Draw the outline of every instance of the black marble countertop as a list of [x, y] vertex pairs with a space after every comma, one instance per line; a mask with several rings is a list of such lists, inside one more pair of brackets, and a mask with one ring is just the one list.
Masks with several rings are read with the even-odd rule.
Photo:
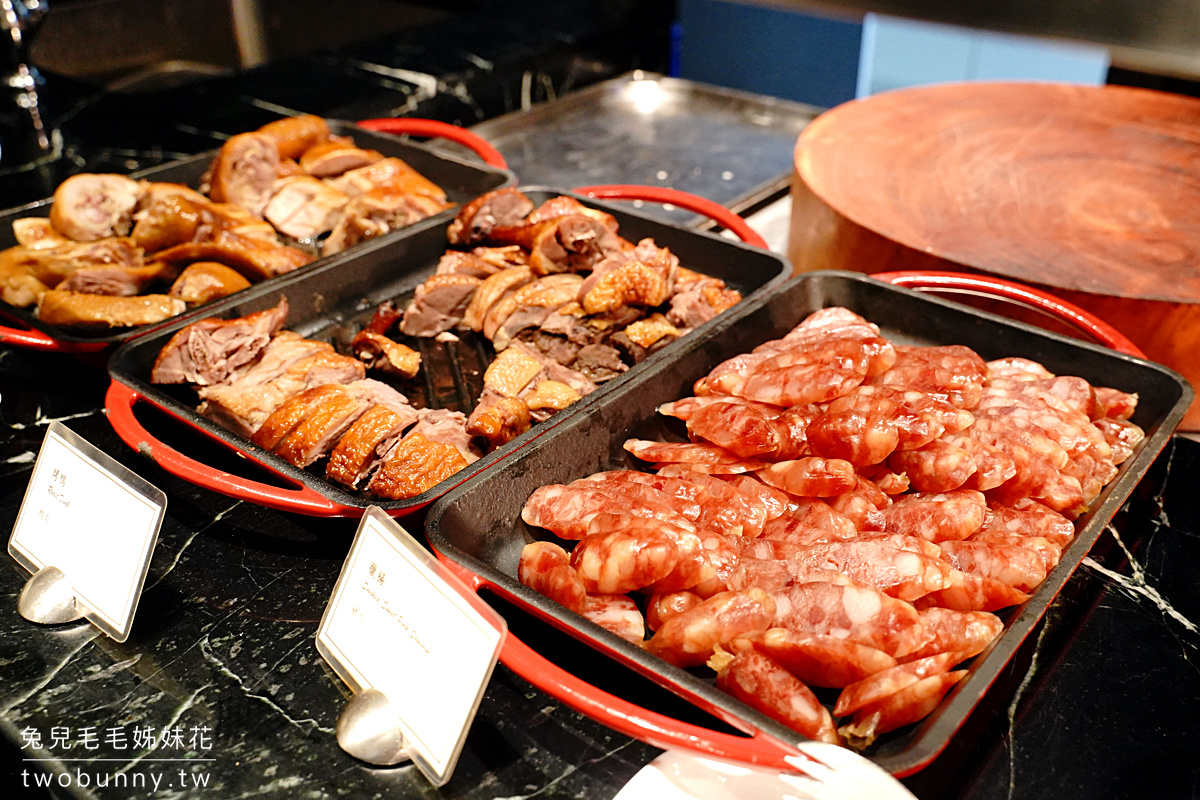
[[[167, 493], [167, 512], [131, 637], [119, 645], [88, 625], [36, 626], [17, 616], [16, 597], [28, 575], [7, 556], [0, 569], [0, 797], [372, 798], [377, 797], [530, 798], [566, 797], [608, 800], [660, 752], [565, 708], [500, 664], [491, 680], [451, 782], [435, 791], [413, 767], [373, 769], [344, 754], [334, 741], [334, 724], [349, 692], [315, 651], [314, 634], [355, 530], [355, 521], [315, 519], [256, 507], [185, 483], [137, 455], [118, 439], [101, 410], [108, 377], [100, 360], [0, 348], [0, 531], [11, 530], [47, 426], [59, 420]], [[1200, 728], [1200, 537], [1200, 443], [1176, 436], [947, 751], [905, 784], [922, 800], [973, 798], [1180, 798], [1200, 795], [1200, 761], [1194, 736]], [[69, 82], [51, 82], [77, 168], [125, 170], [212, 148], [225, 136], [260, 124], [284, 109], [357, 119], [397, 111], [468, 123], [520, 107], [524, 85], [562, 91], [636, 67], [663, 69], [646, 56], [662, 46], [652, 25], [622, 36], [595, 24], [582, 35], [481, 34], [443, 47], [448, 31], [427, 32], [425, 41], [391, 40], [224, 79], [148, 93], [97, 96]], [[387, 86], [364, 63], [434, 74], [442, 91], [419, 99], [416, 84], [393, 79]], [[179, 730], [178, 762], [155, 762], [137, 733]], [[33, 186], [5, 180], [0, 204], [8, 206], [47, 194]], [[54, 784], [53, 794], [35, 787], [38, 775]], [[413, 533], [421, 529], [420, 517], [403, 521]], [[46, 749], [27, 747], [35, 730]], [[95, 733], [95, 750], [83, 745]]]

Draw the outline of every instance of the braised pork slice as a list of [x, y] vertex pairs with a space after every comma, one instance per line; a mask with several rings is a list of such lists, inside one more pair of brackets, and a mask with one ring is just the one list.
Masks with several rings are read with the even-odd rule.
[[64, 236], [79, 242], [90, 242], [113, 236], [124, 236], [129, 233], [132, 215], [143, 194], [143, 187], [139, 182], [121, 175], [84, 173], [72, 176], [61, 183], [55, 192], [49, 218], [55, 230]]
[[307, 149], [299, 159], [299, 166], [303, 172], [316, 178], [330, 178], [339, 176], [348, 171], [368, 166], [384, 158], [379, 152], [356, 147], [352, 141], [335, 138], [314, 145]]
[[286, 298], [281, 298], [279, 304], [273, 308], [231, 320], [206, 319], [185, 327], [173, 335], [159, 353], [151, 372], [151, 382], [160, 384], [189, 383], [204, 386], [229, 382], [256, 359], [271, 340], [272, 336], [282, 328], [289, 312]]
[[218, 262], [199, 261], [189, 265], [181, 271], [169, 290], [169, 295], [181, 299], [190, 306], [200, 305], [229, 295], [247, 288], [251, 285], [247, 279], [234, 269]]
[[493, 229], [520, 226], [530, 212], [534, 210], [534, 203], [516, 188], [509, 187], [484, 194], [464, 206], [448, 227], [447, 236], [450, 245], [469, 246], [485, 243]]
[[260, 218], [270, 198], [280, 164], [280, 153], [274, 137], [255, 132], [234, 135], [224, 143], [210, 168], [211, 181], [208, 195], [216, 202], [238, 204]]
[[159, 262], [151, 262], [136, 266], [112, 265], [83, 267], [77, 270], [54, 288], [60, 290], [90, 294], [127, 297], [140, 294], [154, 283], [170, 281], [179, 272], [173, 266]]
[[407, 335], [419, 337], [431, 337], [451, 329], [460, 323], [475, 292], [482, 282], [479, 278], [464, 274], [433, 275], [417, 288], [412, 301], [404, 313], [399, 329]]
[[401, 159], [394, 157], [382, 159], [364, 167], [350, 170], [336, 178], [326, 179], [330, 185], [352, 197], [356, 197], [375, 190], [386, 189], [401, 195], [421, 195], [448, 207], [446, 195], [443, 189], [431, 181]]
[[3, 251], [3, 260], [49, 286], [55, 286], [79, 269], [112, 266], [137, 267], [143, 264], [143, 250], [126, 237], [112, 237], [93, 242], [81, 243], [73, 242], [53, 248], [34, 249], [15, 247]]
[[155, 183], [148, 185], [146, 200], [134, 216], [134, 223], [130, 236], [134, 243], [148, 252], [153, 252], [191, 241], [196, 238], [206, 211], [212, 204], [204, 197], [185, 187], [174, 184]]
[[270, 139], [275, 145], [281, 158], [292, 159], [300, 158], [309, 148], [331, 137], [331, 132], [325, 120], [317, 115], [304, 114], [272, 121], [260, 127], [256, 132]]
[[310, 263], [314, 258], [298, 249], [254, 236], [250, 236], [231, 230], [220, 230], [204, 241], [183, 243], [155, 253], [155, 259], [183, 266], [197, 261], [214, 261], [225, 264], [235, 269], [250, 281], [255, 282], [278, 276]]
[[12, 227], [15, 240], [19, 245], [32, 250], [53, 248], [72, 242], [54, 228], [50, 220], [43, 217], [27, 217], [13, 220]]
[[53, 289], [43, 293], [38, 302], [38, 317], [45, 323], [65, 327], [100, 329], [134, 327], [159, 322], [181, 313], [187, 308], [183, 301], [163, 295], [147, 295], [135, 297], [122, 297], [88, 294]]

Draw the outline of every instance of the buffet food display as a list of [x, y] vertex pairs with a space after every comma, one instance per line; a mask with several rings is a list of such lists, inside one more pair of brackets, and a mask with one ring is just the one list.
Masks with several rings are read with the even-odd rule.
[[[867, 747], [880, 735], [924, 718], [966, 672], [953, 667], [981, 653], [1005, 627], [995, 612], [1027, 601], [1076, 534], [1071, 521], [1085, 511], [1145, 436], [1130, 420], [1137, 395], [1052, 373], [1036, 362], [1019, 357], [986, 361], [966, 346], [894, 346], [876, 326], [845, 308], [830, 307], [814, 313], [785, 335], [718, 365], [694, 386], [696, 394], [662, 405], [658, 412], [685, 423], [689, 442], [626, 440], [623, 447], [648, 469], [606, 471], [534, 491], [521, 511], [524, 522], [575, 543], [571, 551], [549, 539], [529, 543], [521, 553], [519, 579], [526, 585], [678, 667], [711, 667], [718, 687], [811, 739]], [[831, 714], [809, 687], [840, 690]]]
[[[271, 291], [265, 286], [214, 307], [215, 316], [178, 324], [131, 343], [115, 354], [109, 369], [117, 379], [107, 405], [113, 425], [127, 442], [148, 441], [128, 409], [136, 396], [120, 395], [127, 384], [260, 463], [301, 479], [309, 499], [337, 513], [358, 513], [372, 502], [396, 513], [427, 501], [433, 487], [484, 458], [740, 301], [742, 293], [782, 279], [785, 264], [778, 256], [710, 235], [691, 232], [553, 190], [503, 188], [482, 194], [442, 223], [414, 225], [410, 234], [335, 257], [330, 264], [287, 278]], [[226, 492], [233, 486], [214, 470], [186, 467], [187, 476]], [[283, 495], [277, 506], [296, 510], [294, 495]]]
[[17, 307], [36, 305], [40, 321], [67, 328], [102, 329], [133, 327], [157, 322], [312, 262], [319, 255], [331, 255], [357, 243], [451, 208], [445, 191], [400, 159], [358, 147], [350, 137], [333, 134], [324, 118], [307, 115], [271, 122], [257, 130], [232, 136], [218, 151], [197, 190], [178, 183], [138, 180], [119, 174], [77, 174], [64, 181], [56, 190], [48, 216], [17, 217], [12, 223], [17, 245], [0, 252], [0, 300]]
[[[742, 303], [597, 401], [439, 500], [428, 516], [425, 532], [436, 552], [485, 590], [527, 612], [531, 621], [509, 624], [522, 641], [500, 657], [533, 685], [613, 727], [660, 747], [683, 747], [738, 761], [784, 766], [788, 743], [804, 736], [851, 745], [897, 776], [918, 771], [947, 747], [1172, 434], [1192, 395], [1179, 376], [1157, 365], [854, 274], [814, 271]], [[562, 642], [560, 631], [625, 671], [611, 679]], [[629, 670], [690, 703], [684, 710], [629, 680]], [[738, 732], [712, 726], [712, 716]]]
[[[400, 230], [420, 220], [446, 213], [480, 194], [512, 183], [513, 175], [502, 168], [445, 155], [385, 133], [309, 115], [274, 120], [256, 130], [231, 136], [220, 149], [133, 174], [77, 174], [60, 183], [53, 197], [0, 215], [0, 311], [21, 327], [0, 327], [0, 341], [41, 350], [90, 351], [127, 339], [174, 316]], [[395, 131], [449, 137], [484, 155], [491, 149], [473, 134], [447, 125], [430, 133], [424, 120], [396, 120]]]

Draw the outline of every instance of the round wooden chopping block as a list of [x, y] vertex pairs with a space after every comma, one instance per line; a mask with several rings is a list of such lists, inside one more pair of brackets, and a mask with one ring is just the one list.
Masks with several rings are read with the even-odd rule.
[[[797, 272], [840, 268], [868, 273], [898, 270], [957, 270], [987, 274], [1035, 285], [1092, 312], [1125, 334], [1152, 359], [1174, 368], [1200, 388], [1200, 100], [1141, 89], [1010, 82], [949, 84], [891, 91], [835, 107], [809, 125], [796, 143], [789, 253]], [[1196, 404], [1184, 420], [1183, 429], [1200, 430], [1200, 406]]]

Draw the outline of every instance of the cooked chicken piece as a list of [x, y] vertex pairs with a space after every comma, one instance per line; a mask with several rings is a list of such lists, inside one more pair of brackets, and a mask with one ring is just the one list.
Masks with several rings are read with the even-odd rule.
[[468, 418], [463, 413], [446, 409], [419, 409], [418, 414], [418, 422], [409, 433], [421, 435], [431, 442], [448, 445], [456, 449], [467, 463], [472, 463], [479, 459], [479, 453], [474, 449], [470, 436], [465, 429]]
[[156, 282], [164, 282], [172, 280], [178, 273], [177, 268], [165, 263], [152, 261], [138, 266], [113, 265], [84, 267], [77, 270], [54, 288], [58, 290], [100, 295], [129, 297], [140, 294]]
[[66, 327], [97, 329], [132, 327], [159, 322], [181, 313], [187, 308], [183, 301], [163, 295], [148, 295], [137, 297], [118, 297], [88, 294], [51, 289], [42, 294], [38, 302], [38, 317], [45, 323]]
[[292, 395], [276, 406], [252, 435], [251, 440], [257, 445], [268, 450], [273, 450], [314, 410], [321, 405], [337, 398], [347, 397], [342, 386], [338, 384], [319, 384], [302, 390]]
[[72, 240], [66, 238], [55, 229], [48, 218], [40, 217], [28, 217], [14, 220], [12, 224], [14, 236], [18, 244], [30, 250], [48, 249], [71, 243]]
[[289, 398], [312, 387], [329, 384], [345, 384], [365, 378], [365, 367], [356, 359], [333, 352], [332, 347], [326, 346], [292, 362], [280, 375], [262, 383], [256, 383], [258, 376], [248, 373], [244, 378], [227, 385], [204, 387], [198, 392], [205, 402], [197, 409], [200, 413], [244, 435], [251, 435], [279, 405]]
[[648, 350], [665, 338], [677, 338], [683, 333], [661, 314], [657, 313], [645, 319], [634, 322], [625, 328], [624, 332], [630, 341]]
[[471, 253], [455, 250], [448, 250], [439, 260], [435, 274], [440, 275], [466, 275], [483, 280], [510, 265], [497, 265], [487, 261]]
[[485, 371], [484, 380], [485, 389], [489, 388], [506, 397], [515, 397], [542, 371], [543, 363], [520, 347], [514, 346], [502, 351]]
[[369, 401], [351, 395], [344, 390], [310, 407], [304, 417], [272, 450], [293, 465], [303, 468], [308, 466], [327, 454], [337, 443], [341, 437], [372, 405]]
[[273, 308], [230, 320], [205, 319], [178, 330], [160, 351], [151, 371], [151, 382], [157, 384], [189, 383], [201, 386], [231, 382], [262, 353], [285, 323], [289, 306], [285, 298], [281, 298], [279, 304]]
[[588, 394], [596, 389], [596, 385], [583, 374], [562, 364], [554, 359], [533, 349], [523, 342], [515, 342], [505, 353], [514, 350], [519, 352], [529, 358], [539, 361], [542, 367], [542, 377], [536, 376], [526, 387], [522, 394], [523, 397], [529, 395], [543, 378], [566, 384], [581, 396]]
[[217, 262], [199, 261], [191, 264], [182, 271], [169, 290], [168, 295], [184, 300], [189, 306], [201, 305], [226, 296], [250, 287], [250, 282], [236, 270]]
[[582, 398], [580, 394], [567, 384], [552, 380], [545, 380], [538, 383], [534, 392], [525, 397], [525, 403], [530, 410], [537, 411], [548, 410], [552, 412], [560, 411]]
[[326, 477], [352, 488], [367, 478], [381, 462], [383, 456], [401, 436], [406, 429], [418, 420], [417, 411], [410, 406], [379, 403], [372, 407], [346, 431], [332, 451], [326, 469]]
[[675, 340], [690, 330], [676, 328], [662, 313], [656, 313], [645, 319], [633, 322], [624, 329], [611, 337], [610, 342], [619, 349], [635, 364], [639, 363], [655, 351]]
[[312, 257], [297, 248], [272, 243], [262, 239], [244, 236], [228, 231], [219, 231], [208, 241], [180, 244], [155, 253], [156, 259], [180, 265], [188, 264], [198, 261], [217, 261], [233, 268], [252, 282], [263, 280], [280, 275], [312, 262]]
[[383, 155], [376, 151], [359, 148], [353, 142], [340, 139], [333, 139], [315, 144], [307, 149], [300, 158], [299, 167], [303, 172], [316, 178], [330, 178], [339, 176], [348, 171], [364, 167], [383, 159]]
[[659, 271], [638, 261], [628, 261], [618, 266], [590, 276], [580, 288], [578, 300], [586, 313], [591, 314], [604, 313], [625, 305], [657, 306], [666, 301], [670, 294], [666, 279]]
[[376, 189], [389, 189], [398, 194], [423, 195], [448, 207], [444, 190], [421, 174], [401, 159], [394, 157], [381, 159], [367, 166], [351, 170], [337, 178], [327, 179], [330, 185], [352, 197], [367, 193]]
[[273, 246], [278, 246], [282, 244], [281, 238], [270, 223], [252, 214], [240, 206], [229, 203], [215, 203], [211, 201], [201, 204], [203, 209], [200, 226], [196, 232], [195, 241], [204, 241], [218, 239], [223, 234], [228, 233], [240, 238], [257, 239]]
[[179, 192], [158, 191], [148, 196], [148, 201], [134, 216], [135, 221], [131, 234], [133, 242], [148, 252], [153, 252], [191, 241], [196, 237], [202, 221], [203, 209], [211, 204], [202, 197], [198, 200]]
[[405, 499], [418, 496], [465, 467], [469, 463], [453, 445], [431, 442], [419, 433], [409, 433], [390, 452], [367, 486], [372, 494], [389, 499]]
[[378, 333], [362, 329], [353, 339], [352, 346], [354, 354], [371, 370], [377, 369], [387, 374], [393, 374], [403, 378], [414, 378], [419, 371], [421, 363], [421, 354], [409, 347]]
[[505, 396], [485, 388], [477, 406], [469, 417], [466, 430], [469, 435], [486, 439], [491, 449], [499, 447], [515, 438], [529, 429], [531, 425], [530, 408], [519, 398]]
[[496, 228], [516, 227], [523, 224], [526, 216], [534, 209], [534, 203], [516, 188], [508, 187], [484, 194], [465, 205], [448, 227], [447, 235], [450, 245], [465, 246], [479, 244], [487, 240], [492, 230]]
[[345, 194], [313, 177], [305, 175], [294, 175], [275, 181], [274, 192], [264, 210], [264, 216], [277, 230], [295, 239], [314, 238], [333, 229], [349, 199]]
[[402, 332], [410, 336], [429, 337], [449, 330], [459, 324], [475, 292], [482, 282], [477, 278], [468, 275], [447, 274], [432, 276], [416, 288], [412, 301], [404, 313], [400, 328]]
[[482, 331], [485, 317], [489, 309], [505, 294], [533, 281], [536, 276], [529, 267], [517, 267], [497, 273], [483, 281], [474, 293], [463, 317], [463, 324], [470, 329], [476, 331]]
[[70, 177], [61, 183], [55, 192], [49, 218], [54, 228], [62, 235], [79, 242], [91, 242], [114, 236], [128, 235], [132, 215], [145, 190], [140, 183], [123, 175], [82, 173]]
[[329, 127], [325, 120], [318, 116], [305, 114], [276, 120], [259, 127], [257, 133], [270, 139], [275, 145], [280, 157], [286, 159], [298, 159], [310, 148], [331, 136]]
[[687, 270], [680, 268], [667, 317], [673, 323], [681, 327], [693, 328], [711, 319], [721, 312], [741, 301], [741, 294], [735, 290], [728, 289], [724, 283], [718, 279], [700, 276], [693, 280], [685, 280], [685, 274], [696, 275]]
[[210, 170], [211, 182], [208, 194], [213, 201], [233, 203], [243, 207], [256, 216], [261, 216], [270, 198], [280, 162], [280, 153], [274, 137], [258, 132], [237, 134], [227, 140], [221, 148]]
[[544, 202], [530, 213], [526, 220], [526, 224], [534, 224], [574, 214], [579, 214], [591, 217], [614, 232], [618, 232], [618, 222], [614, 216], [601, 210], [589, 207], [572, 197], [561, 195]]
[[498, 270], [529, 265], [529, 255], [520, 245], [506, 245], [508, 246], [476, 247], [471, 250], [472, 255], [493, 266]]
[[512, 296], [514, 307], [490, 337], [497, 352], [504, 350], [520, 331], [541, 325], [552, 311], [572, 302], [583, 280], [581, 276], [571, 273], [564, 273], [540, 278], [520, 288]]
[[426, 194], [386, 186], [372, 189], [353, 197], [344, 207], [342, 215], [322, 247], [322, 254], [328, 256], [342, 251], [354, 245], [432, 216], [450, 207], [449, 203]]
[[612, 254], [633, 249], [633, 245], [599, 222], [587, 216], [574, 214], [532, 225], [492, 229], [490, 236], [498, 243], [519, 245], [530, 251], [529, 263], [537, 275], [565, 272], [580, 272], [590, 270], [593, 266]]

